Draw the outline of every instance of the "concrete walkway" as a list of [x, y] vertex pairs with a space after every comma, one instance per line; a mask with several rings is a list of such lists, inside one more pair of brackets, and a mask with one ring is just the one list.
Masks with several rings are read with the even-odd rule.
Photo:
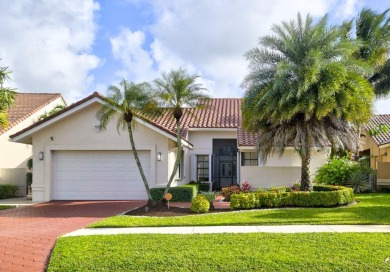
[[0, 199], [0, 205], [9, 206], [18, 206], [16, 207], [22, 206], [26, 206], [36, 204], [38, 203], [33, 203], [32, 200], [29, 200], [25, 197], [18, 197], [14, 198]]
[[296, 233], [333, 232], [337, 233], [350, 232], [364, 232], [368, 233], [377, 232], [383, 232], [390, 233], [390, 225], [280, 225], [278, 226], [199, 226], [191, 227], [193, 226], [185, 227], [149, 227], [127, 228], [108, 228], [80, 229], [64, 235], [64, 237], [73, 236], [102, 235], [129, 234], [195, 234], [218, 233]]

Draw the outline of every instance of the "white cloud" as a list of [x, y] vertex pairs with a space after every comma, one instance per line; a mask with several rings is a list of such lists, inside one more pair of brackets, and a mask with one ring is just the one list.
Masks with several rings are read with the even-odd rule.
[[[237, 1], [215, 0], [182, 1], [178, 0], [171, 1], [155, 0], [152, 5], [156, 22], [149, 27], [154, 39], [149, 48], [145, 48], [144, 42], [127, 39], [127, 46], [132, 50], [123, 50], [122, 53], [127, 52], [131, 55], [135, 52], [141, 52], [142, 58], [148, 60], [142, 63], [140, 70], [147, 75], [156, 74], [180, 67], [185, 67], [191, 73], [195, 72], [202, 75], [204, 83], [213, 97], [235, 97], [243, 95], [243, 91], [240, 87], [240, 83], [247, 72], [247, 63], [243, 56], [245, 52], [256, 46], [259, 37], [270, 33], [270, 29], [273, 23], [279, 23], [283, 20], [295, 19], [298, 11], [304, 14], [309, 13], [316, 17], [324, 15], [330, 8], [327, 1], [309, 0], [286, 1], [282, 0], [264, 1]], [[136, 74], [135, 79], [140, 78], [137, 74], [138, 61], [128, 61], [127, 57], [122, 57], [124, 68], [131, 73]], [[133, 35], [139, 32], [127, 31]], [[151, 61], [155, 65], [148, 65]]]
[[388, 98], [379, 99], [375, 101], [375, 108], [374, 113], [377, 114], [390, 114], [390, 96], [386, 97]]
[[74, 1], [46, 0], [20, 0], [11, 2], [5, 1], [0, 1], [0, 8], [3, 12], [0, 18], [0, 50], [1, 66], [9, 66], [12, 71], [13, 85], [21, 92], [62, 92], [67, 100], [72, 101], [83, 97], [87, 94], [89, 86], [93, 80], [90, 71], [99, 65], [99, 58], [91, 53], [93, 43], [95, 38], [96, 26], [94, 19], [94, 13], [100, 6], [92, 0]]
[[152, 79], [155, 74], [153, 66], [153, 60], [150, 55], [148, 50], [143, 48], [145, 41], [145, 34], [141, 31], [137, 31], [133, 32], [129, 29], [122, 29], [120, 33], [116, 36], [110, 39], [111, 44], [112, 48], [112, 53], [115, 59], [119, 60], [123, 65], [123, 69], [116, 72], [118, 76], [126, 78], [130, 78], [135, 81], [141, 81], [148, 80]]

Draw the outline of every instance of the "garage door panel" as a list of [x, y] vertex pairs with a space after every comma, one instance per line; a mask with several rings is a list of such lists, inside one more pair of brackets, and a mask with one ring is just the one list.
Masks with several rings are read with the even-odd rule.
[[[126, 200], [131, 199], [138, 200], [147, 198], [144, 186], [132, 153], [131, 151], [55, 151], [53, 157], [53, 199], [60, 200]], [[150, 165], [150, 151], [138, 151], [146, 177], [149, 179]]]

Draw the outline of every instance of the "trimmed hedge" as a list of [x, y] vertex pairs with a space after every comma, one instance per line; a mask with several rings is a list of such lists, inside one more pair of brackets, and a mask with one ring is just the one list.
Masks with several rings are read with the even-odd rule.
[[199, 183], [198, 185], [199, 191], [204, 192], [209, 192], [211, 188], [210, 187], [210, 183]]
[[343, 205], [351, 203], [354, 201], [354, 194], [351, 188], [340, 186], [328, 186], [325, 185], [321, 186], [314, 186], [314, 191], [312, 192], [299, 191], [293, 192], [275, 192], [271, 191], [267, 192], [263, 192], [243, 193], [231, 195], [230, 204], [230, 209], [246, 209], [276, 207], [331, 207]]
[[[172, 194], [172, 202], [191, 202], [194, 197], [198, 194], [198, 184], [185, 184], [187, 185], [183, 185], [175, 187], [171, 187], [168, 192]], [[154, 188], [150, 189], [153, 200], [157, 201], [163, 198], [163, 194], [165, 189], [165, 187], [160, 187], [162, 188]]]
[[11, 197], [15, 197], [18, 191], [18, 187], [14, 185], [6, 184], [4, 185], [0, 185], [0, 199], [11, 198]]

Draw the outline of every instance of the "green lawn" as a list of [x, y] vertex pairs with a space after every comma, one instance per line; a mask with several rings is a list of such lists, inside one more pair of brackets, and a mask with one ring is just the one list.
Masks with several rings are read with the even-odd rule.
[[118, 216], [110, 217], [89, 226], [90, 227], [124, 227], [159, 226], [193, 226], [224, 225], [275, 225], [298, 224], [390, 224], [390, 194], [363, 194], [355, 197], [359, 204], [346, 207], [332, 208], [298, 208], [276, 209], [270, 209], [242, 211], [215, 214], [195, 215], [176, 217], [165, 217], [129, 216]]
[[385, 261], [390, 255], [390, 234], [373, 233], [369, 234], [357, 233], [328, 233], [272, 234], [258, 233], [254, 234], [221, 234], [165, 235], [161, 234], [90, 236], [59, 238], [52, 255], [49, 266], [48, 271], [215, 271], [390, 271], [390, 261]]
[[0, 210], [4, 210], [8, 209], [15, 208], [15, 206], [5, 205], [0, 205]]

